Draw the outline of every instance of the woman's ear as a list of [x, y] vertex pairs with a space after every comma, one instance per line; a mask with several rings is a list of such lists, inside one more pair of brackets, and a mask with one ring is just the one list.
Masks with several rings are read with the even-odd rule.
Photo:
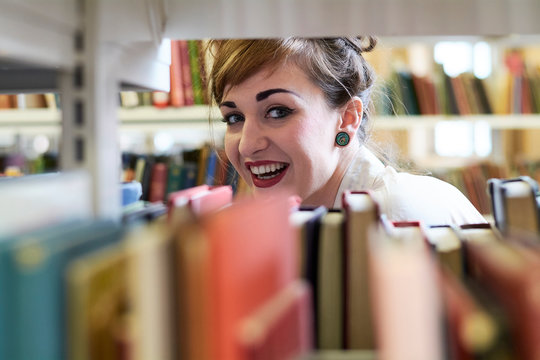
[[339, 126], [338, 131], [342, 131], [346, 132], [353, 138], [358, 130], [360, 126], [362, 119], [363, 109], [363, 105], [362, 100], [357, 96], [353, 96], [347, 103], [344, 107], [341, 116], [338, 126]]

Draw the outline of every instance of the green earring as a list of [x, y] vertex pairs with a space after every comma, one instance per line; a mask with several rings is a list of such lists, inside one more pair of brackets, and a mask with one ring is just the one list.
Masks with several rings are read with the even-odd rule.
[[350, 140], [349, 134], [345, 132], [339, 132], [336, 136], [335, 141], [338, 146], [343, 146], [341, 147], [347, 146]]

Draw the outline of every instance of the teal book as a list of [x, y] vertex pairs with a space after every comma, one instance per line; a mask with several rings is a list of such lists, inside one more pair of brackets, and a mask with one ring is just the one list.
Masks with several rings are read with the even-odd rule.
[[63, 235], [67, 231], [79, 228], [80, 222], [71, 222], [52, 226], [48, 228], [21, 234], [0, 237], [0, 359], [15, 359], [15, 347], [11, 317], [14, 306], [13, 299], [13, 280], [11, 268], [8, 264], [13, 247], [20, 242], [26, 239], [32, 239], [41, 236], [56, 238]]
[[9, 346], [6, 359], [20, 360], [27, 359], [66, 359], [66, 308], [64, 274], [69, 262], [118, 241], [123, 237], [123, 229], [115, 222], [102, 220], [63, 225], [33, 233], [4, 245], [0, 254], [1, 273], [0, 293], [5, 294], [6, 328], [10, 329], [9, 333], [2, 332]]
[[168, 164], [167, 183], [166, 190], [166, 194], [170, 194], [172, 192], [180, 190], [182, 187], [182, 178], [181, 174], [182, 170], [182, 165], [177, 163], [172, 163], [172, 162]]

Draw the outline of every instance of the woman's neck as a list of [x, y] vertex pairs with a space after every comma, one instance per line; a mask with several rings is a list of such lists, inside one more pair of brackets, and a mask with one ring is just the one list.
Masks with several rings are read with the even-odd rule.
[[355, 158], [360, 148], [360, 145], [356, 146], [352, 145], [343, 151], [342, 155], [338, 161], [336, 168], [329, 180], [323, 187], [307, 198], [302, 201], [302, 206], [324, 206], [331, 209], [334, 205], [335, 199], [342, 181], [350, 165]]

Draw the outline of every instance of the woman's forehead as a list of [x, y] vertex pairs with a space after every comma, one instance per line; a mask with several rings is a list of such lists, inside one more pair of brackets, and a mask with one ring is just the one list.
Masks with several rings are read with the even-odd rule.
[[283, 62], [278, 65], [274, 64], [265, 66], [249, 76], [245, 79], [237, 84], [227, 84], [224, 88], [224, 96], [227, 96], [231, 89], [239, 87], [248, 87], [254, 90], [265, 88], [266, 86], [271, 85], [289, 84], [292, 86], [301, 86], [308, 83], [312, 84], [305, 71], [295, 64], [290, 62], [285, 63]]

